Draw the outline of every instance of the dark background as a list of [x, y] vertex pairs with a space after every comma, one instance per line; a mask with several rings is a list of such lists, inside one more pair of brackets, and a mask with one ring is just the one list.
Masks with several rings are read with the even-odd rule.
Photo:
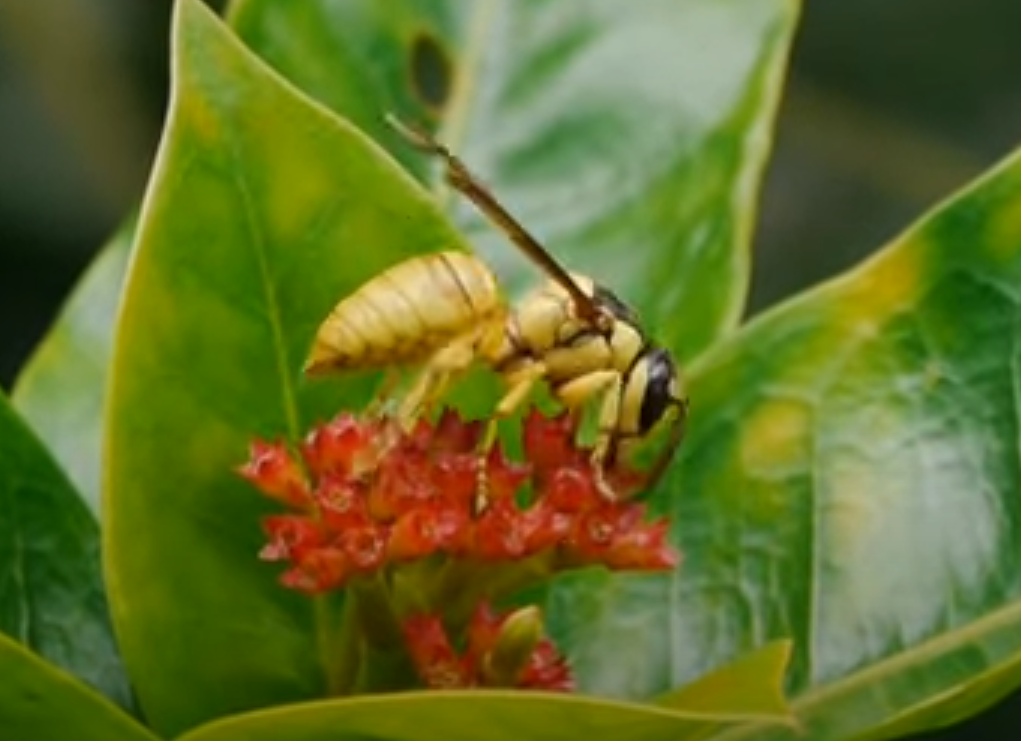
[[[757, 258], [751, 310], [758, 311], [803, 287], [840, 272], [891, 238], [916, 217], [1012, 150], [1021, 139], [1021, 3], [1016, 0], [806, 0], [779, 122], [775, 152], [765, 186], [756, 241]], [[0, 0], [0, 387], [6, 389], [84, 267], [130, 207], [139, 201], [155, 149], [165, 103], [170, 0]], [[990, 740], [1021, 724], [1021, 695], [977, 719], [925, 739]]]

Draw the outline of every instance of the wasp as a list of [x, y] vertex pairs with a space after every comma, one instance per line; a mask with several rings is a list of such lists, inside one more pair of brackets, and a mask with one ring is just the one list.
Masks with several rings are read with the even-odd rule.
[[451, 382], [479, 361], [502, 377], [506, 390], [498, 401], [479, 444], [480, 491], [485, 491], [485, 459], [497, 436], [497, 422], [517, 410], [541, 380], [564, 407], [575, 412], [598, 400], [598, 429], [590, 458], [603, 495], [617, 499], [604, 475], [626, 445], [645, 439], [667, 417], [672, 417], [670, 438], [647, 475], [647, 483], [654, 483], [670, 461], [683, 436], [688, 407], [675, 362], [668, 351], [652, 342], [642, 329], [637, 314], [610, 290], [585, 276], [567, 272], [471, 173], [462, 161], [429, 135], [388, 115], [388, 122], [413, 146], [442, 160], [446, 182], [476, 205], [548, 278], [515, 306], [504, 298], [494, 273], [481, 259], [462, 251], [431, 252], [402, 261], [373, 278], [338, 303], [318, 329], [304, 372], [311, 376], [352, 370], [418, 366], [422, 372], [397, 406], [396, 419], [407, 429], [441, 397]]

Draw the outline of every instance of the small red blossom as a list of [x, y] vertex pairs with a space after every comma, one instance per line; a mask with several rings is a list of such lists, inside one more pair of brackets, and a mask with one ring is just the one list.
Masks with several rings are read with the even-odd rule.
[[257, 440], [252, 443], [249, 461], [236, 469], [241, 476], [256, 485], [263, 493], [288, 505], [296, 507], [303, 507], [311, 503], [308, 487], [302, 468], [292, 457], [284, 445], [279, 443], [268, 443]]
[[265, 518], [263, 526], [270, 539], [259, 554], [263, 560], [272, 561], [296, 559], [300, 560], [304, 554], [322, 547], [328, 542], [323, 529], [318, 522], [306, 517], [294, 515], [277, 515]]
[[423, 420], [407, 433], [387, 418], [361, 419], [346, 413], [312, 431], [301, 446], [300, 460], [281, 444], [253, 443], [250, 461], [237, 470], [268, 496], [297, 510], [297, 514], [269, 517], [263, 523], [269, 542], [260, 555], [265, 560], [290, 562], [281, 582], [290, 587], [313, 593], [345, 586], [351, 579], [386, 568], [437, 557], [508, 566], [540, 555], [549, 570], [591, 565], [630, 570], [661, 570], [675, 567], [680, 557], [669, 544], [667, 521], [647, 522], [645, 506], [629, 498], [637, 475], [619, 465], [605, 472], [607, 484], [622, 496], [608, 498], [590, 462], [591, 451], [576, 443], [577, 419], [568, 413], [549, 419], [534, 411], [524, 421], [522, 441], [527, 463], [510, 462], [497, 444], [483, 462], [477, 452], [482, 424], [465, 421], [448, 409], [435, 425]]
[[454, 649], [440, 618], [425, 615], [411, 617], [405, 620], [402, 627], [408, 651], [419, 677], [426, 687], [434, 689], [452, 689], [472, 687], [472, 678], [468, 667]]
[[350, 573], [349, 560], [345, 552], [334, 546], [325, 546], [304, 553], [299, 557], [292, 559], [292, 567], [281, 575], [280, 582], [285, 587], [310, 594], [317, 594], [337, 587], [344, 583]]
[[460, 656], [454, 648], [441, 619], [430, 615], [416, 615], [405, 620], [402, 627], [407, 648], [420, 679], [427, 688], [444, 689], [479, 687], [502, 687], [569, 692], [575, 687], [568, 663], [549, 638], [542, 635], [541, 617], [534, 607], [501, 614], [494, 612], [487, 602], [482, 602], [476, 609], [467, 627], [467, 647]]
[[388, 426], [384, 420], [360, 420], [349, 414], [340, 414], [329, 423], [311, 430], [302, 446], [302, 456], [312, 475], [319, 477], [335, 473], [355, 479], [376, 469], [382, 449], [386, 447], [385, 436]]

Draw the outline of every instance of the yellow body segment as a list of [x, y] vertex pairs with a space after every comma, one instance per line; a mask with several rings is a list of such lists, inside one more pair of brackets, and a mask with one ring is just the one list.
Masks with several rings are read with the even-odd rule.
[[345, 370], [378, 368], [421, 363], [455, 339], [471, 332], [480, 325], [502, 317], [504, 309], [495, 276], [485, 264], [467, 253], [449, 251], [423, 255], [398, 263], [366, 283], [338, 304], [320, 326], [305, 371], [311, 375]]

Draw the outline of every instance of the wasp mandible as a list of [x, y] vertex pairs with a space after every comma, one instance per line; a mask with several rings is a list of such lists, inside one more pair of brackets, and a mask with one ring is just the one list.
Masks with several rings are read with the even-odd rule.
[[373, 278], [338, 303], [319, 328], [305, 370], [308, 375], [415, 365], [423, 370], [397, 408], [397, 420], [408, 429], [442, 395], [452, 380], [480, 361], [503, 378], [507, 390], [496, 405], [479, 446], [480, 482], [485, 489], [485, 459], [497, 436], [497, 422], [519, 408], [539, 381], [547, 383], [554, 397], [569, 410], [579, 410], [591, 400], [600, 400], [597, 437], [591, 454], [597, 482], [606, 497], [617, 498], [603, 476], [625, 445], [646, 438], [666, 416], [672, 415], [670, 438], [648, 473], [649, 486], [662, 474], [683, 437], [688, 405], [673, 357], [646, 336], [634, 311], [607, 288], [582, 275], [567, 272], [470, 172], [461, 160], [427, 134], [388, 116], [388, 122], [415, 147], [444, 161], [446, 183], [462, 193], [547, 275], [548, 280], [513, 307], [506, 301], [490, 268], [476, 256], [460, 251], [430, 253], [404, 260]]

